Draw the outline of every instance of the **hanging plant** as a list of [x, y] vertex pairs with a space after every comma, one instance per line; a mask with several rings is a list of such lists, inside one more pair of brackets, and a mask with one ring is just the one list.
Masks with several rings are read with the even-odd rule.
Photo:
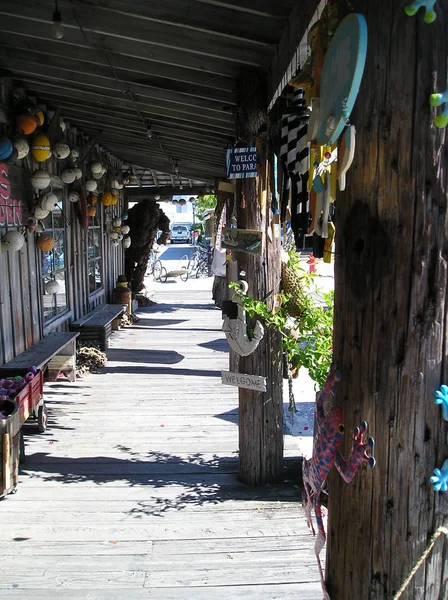
[[[333, 348], [333, 315], [334, 293], [321, 294], [323, 304], [316, 303], [316, 287], [314, 281], [314, 276], [306, 272], [300, 264], [300, 255], [294, 251], [289, 253], [289, 267], [295, 271], [296, 277], [289, 293], [284, 290], [280, 293], [272, 311], [268, 306], [267, 301], [255, 300], [249, 296], [242, 294], [239, 285], [235, 283], [230, 285], [239, 297], [249, 317], [259, 316], [263, 319], [266, 325], [275, 329], [281, 333], [283, 350], [286, 355], [290, 370], [305, 367], [315, 383], [316, 389], [322, 389], [325, 383], [332, 360]], [[299, 279], [300, 285], [295, 280]]]

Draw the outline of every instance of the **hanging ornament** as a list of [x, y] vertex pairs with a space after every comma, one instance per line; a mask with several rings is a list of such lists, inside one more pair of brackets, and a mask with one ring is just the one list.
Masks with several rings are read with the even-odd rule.
[[39, 125], [37, 126], [41, 126], [44, 125], [45, 119], [44, 111], [40, 110], [38, 111], [37, 111], [36, 115], [35, 115], [39, 122]]
[[6, 164], [14, 164], [18, 159], [18, 153], [15, 147], [14, 147], [11, 154], [10, 154], [8, 158], [3, 159], [3, 162]]
[[36, 217], [32, 216], [33, 217], [29, 217], [27, 223], [27, 227], [29, 232], [32, 233], [35, 231], [38, 224], [38, 220]]
[[130, 231], [130, 227], [127, 225], [123, 225], [121, 228], [121, 232], [125, 235], [127, 235]]
[[62, 131], [63, 132], [67, 131], [66, 130], [66, 125], [62, 117], [61, 119], [60, 117], [59, 124]]
[[55, 244], [53, 236], [48, 234], [43, 234], [38, 237], [37, 243], [37, 247], [43, 252], [49, 252], [54, 249], [54, 244]]
[[73, 203], [75, 203], [79, 201], [80, 199], [79, 193], [75, 191], [71, 191], [68, 195], [68, 200]]
[[47, 136], [43, 134], [38, 134], [34, 139], [31, 147], [31, 151], [34, 158], [37, 162], [44, 162], [49, 159], [51, 155], [51, 151], [50, 142]]
[[2, 246], [8, 251], [14, 252], [19, 250], [23, 247], [25, 240], [24, 236], [20, 232], [16, 230], [8, 230], [2, 238]]
[[103, 166], [101, 162], [99, 161], [95, 161], [91, 163], [90, 168], [91, 172], [94, 174], [104, 173], [103, 172]]
[[103, 176], [103, 172], [99, 172], [97, 173], [92, 173], [92, 177], [96, 180], [100, 180]]
[[90, 217], [94, 217], [96, 214], [96, 207], [94, 206], [88, 206], [87, 209], [87, 215]]
[[111, 204], [112, 206], [117, 204], [118, 202], [118, 196], [114, 194], [112, 194], [112, 200]]
[[75, 147], [73, 147], [72, 149], [71, 147], [69, 158], [72, 163], [72, 164], [76, 164], [79, 159], [80, 155], [80, 151], [79, 148]]
[[46, 189], [50, 184], [51, 179], [49, 173], [44, 170], [36, 170], [31, 176], [31, 183], [35, 189], [42, 190]]
[[63, 142], [59, 142], [54, 145], [53, 150], [53, 154], [57, 159], [62, 160], [67, 158], [70, 154], [70, 149], [69, 145]]
[[88, 180], [87, 180], [85, 185], [86, 189], [88, 192], [92, 192], [96, 190], [97, 188], [97, 183], [95, 180], [91, 179], [90, 179]]
[[80, 168], [75, 167], [73, 170], [74, 170], [75, 175], [75, 179], [78, 180], [82, 178], [82, 172]]
[[14, 148], [13, 144], [10, 139], [5, 136], [0, 136], [0, 160], [3, 161], [3, 160], [8, 158], [12, 153]]
[[21, 133], [28, 135], [34, 132], [39, 123], [38, 119], [35, 115], [29, 114], [22, 114], [17, 117], [16, 123], [18, 128]]
[[24, 158], [28, 155], [29, 151], [29, 145], [26, 139], [20, 137], [13, 140], [13, 144], [18, 153], [18, 159], [22, 159]]
[[129, 237], [125, 237], [123, 240], [123, 247], [125, 248], [129, 248], [131, 245], [131, 238]]
[[104, 192], [102, 196], [102, 202], [105, 207], [112, 205], [113, 200], [112, 195], [111, 193], [107, 191], [108, 192]]
[[76, 174], [74, 170], [75, 169], [66, 169], [62, 172], [61, 177], [62, 181], [66, 184], [70, 184], [74, 182], [76, 178]]
[[115, 227], [120, 227], [122, 223], [122, 221], [121, 217], [115, 217], [112, 222], [112, 225]]
[[58, 200], [57, 196], [54, 193], [50, 192], [45, 194], [39, 199], [39, 207], [45, 211], [52, 211], [57, 204]]
[[36, 206], [34, 210], [33, 215], [35, 218], [39, 220], [44, 219], [47, 217], [50, 211], [44, 209], [39, 206]]
[[113, 230], [110, 234], [110, 239], [113, 240], [118, 240], [118, 233], [114, 231]]
[[45, 283], [45, 289], [46, 293], [50, 295], [55, 294], [59, 292], [59, 284], [56, 280], [52, 279]]

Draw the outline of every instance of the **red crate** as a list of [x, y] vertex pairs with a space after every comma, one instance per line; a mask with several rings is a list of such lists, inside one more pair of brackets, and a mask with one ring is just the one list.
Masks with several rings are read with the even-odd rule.
[[[19, 405], [20, 417], [20, 422], [23, 424], [35, 410], [43, 397], [43, 376], [42, 371], [38, 370], [33, 380], [28, 383], [18, 395], [13, 398], [13, 401]], [[24, 377], [29, 370], [30, 369], [18, 368], [0, 368], [0, 378], [4, 378], [18, 376]]]

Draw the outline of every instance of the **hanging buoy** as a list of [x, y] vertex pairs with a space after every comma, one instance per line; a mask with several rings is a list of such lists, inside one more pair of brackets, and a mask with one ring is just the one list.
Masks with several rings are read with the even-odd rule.
[[19, 251], [23, 247], [25, 240], [23, 235], [19, 231], [15, 230], [8, 230], [2, 238], [2, 244], [7, 251], [13, 251], [11, 252]]
[[54, 193], [50, 192], [45, 194], [40, 198], [39, 202], [39, 206], [45, 211], [52, 211], [57, 204], [58, 202], [58, 198]]
[[26, 139], [22, 138], [16, 138], [13, 140], [13, 144], [18, 153], [18, 159], [22, 159], [26, 157], [28, 155], [29, 151], [29, 145]]
[[61, 142], [59, 142], [54, 145], [53, 150], [53, 155], [58, 159], [63, 160], [61, 159], [66, 159], [70, 154], [70, 148], [68, 144]]
[[74, 182], [76, 178], [76, 174], [74, 170], [75, 169], [66, 169], [62, 172], [61, 177], [62, 181], [66, 184], [70, 184]]
[[47, 136], [43, 134], [38, 134], [34, 139], [31, 147], [31, 151], [34, 158], [37, 162], [44, 162], [50, 158], [51, 154], [50, 142]]
[[32, 174], [31, 178], [31, 182], [34, 188], [39, 190], [43, 190], [47, 188], [50, 184], [51, 179], [49, 173], [44, 170], [37, 170]]
[[51, 280], [45, 283], [45, 290], [47, 294], [51, 295], [59, 292], [59, 283], [55, 280]]

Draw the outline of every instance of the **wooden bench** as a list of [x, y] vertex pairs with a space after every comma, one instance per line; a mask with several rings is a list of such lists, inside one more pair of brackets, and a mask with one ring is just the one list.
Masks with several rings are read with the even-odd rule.
[[63, 372], [70, 381], [74, 382], [76, 378], [75, 372], [76, 364], [76, 339], [79, 334], [75, 332], [62, 332], [50, 334], [2, 366], [2, 368], [26, 368], [32, 366], [36, 367], [43, 371], [48, 365], [48, 380], [55, 381], [60, 372]]
[[102, 351], [106, 350], [109, 344], [109, 338], [113, 330], [117, 330], [119, 327], [120, 318], [127, 309], [126, 305], [111, 304], [106, 304], [95, 309], [80, 319], [70, 324], [70, 330], [79, 332], [80, 340], [87, 342], [93, 342], [99, 346]]

